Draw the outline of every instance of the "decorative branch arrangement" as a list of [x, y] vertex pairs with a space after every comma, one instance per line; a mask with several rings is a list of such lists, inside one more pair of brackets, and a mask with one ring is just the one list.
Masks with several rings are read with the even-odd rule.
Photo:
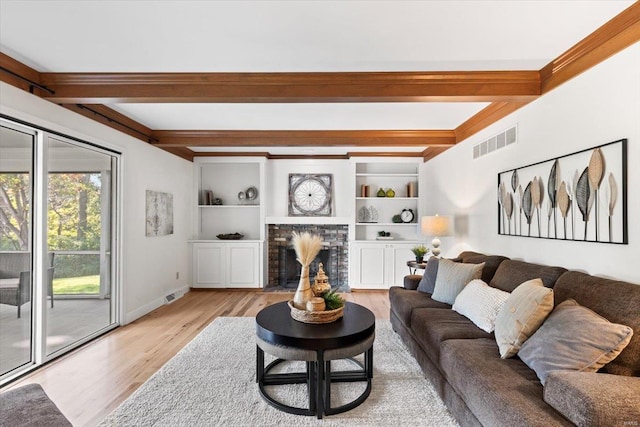
[[[626, 194], [627, 152], [627, 140], [623, 139], [610, 143], [498, 174], [498, 218], [499, 234], [544, 238], [628, 244]], [[543, 234], [541, 214], [546, 216], [546, 233]], [[582, 219], [583, 227], [576, 227], [576, 214]], [[562, 171], [575, 171], [563, 179]], [[523, 228], [523, 215], [526, 221], [526, 228]], [[606, 194], [601, 196], [603, 186]]]

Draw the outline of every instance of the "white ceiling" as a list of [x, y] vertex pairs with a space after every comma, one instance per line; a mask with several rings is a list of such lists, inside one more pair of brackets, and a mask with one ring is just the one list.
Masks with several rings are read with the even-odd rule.
[[[49, 72], [255, 72], [501, 70], [539, 69], [634, 2], [613, 0], [597, 1], [278, 1], [30, 1], [0, 0], [0, 50], [40, 71]], [[119, 104], [110, 106], [153, 129], [275, 130], [408, 129], [453, 129], [484, 107], [483, 103], [418, 103], [330, 104]]]

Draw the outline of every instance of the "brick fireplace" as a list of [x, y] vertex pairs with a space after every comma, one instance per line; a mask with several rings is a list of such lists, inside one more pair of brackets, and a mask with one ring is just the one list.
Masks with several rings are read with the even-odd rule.
[[268, 279], [265, 289], [295, 290], [298, 285], [300, 274], [300, 264], [296, 261], [295, 252], [290, 243], [292, 232], [307, 232], [321, 236], [323, 240], [323, 247], [315, 261], [310, 265], [310, 277], [312, 285], [318, 270], [318, 265], [321, 261], [333, 290], [338, 287], [342, 291], [348, 291], [348, 225], [302, 224], [269, 224], [268, 229]]

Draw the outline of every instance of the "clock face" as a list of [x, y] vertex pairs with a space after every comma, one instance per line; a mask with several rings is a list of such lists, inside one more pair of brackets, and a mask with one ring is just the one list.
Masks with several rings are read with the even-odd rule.
[[400, 215], [403, 222], [408, 223], [412, 222], [414, 218], [414, 216], [413, 211], [409, 209], [406, 209], [402, 211]]
[[294, 216], [331, 216], [331, 190], [332, 176], [328, 174], [306, 175], [308, 174], [289, 174], [289, 215]]

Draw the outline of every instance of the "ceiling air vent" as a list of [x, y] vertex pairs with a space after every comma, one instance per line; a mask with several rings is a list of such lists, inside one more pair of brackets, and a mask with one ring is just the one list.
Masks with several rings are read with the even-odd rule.
[[473, 159], [476, 159], [490, 153], [503, 148], [513, 143], [517, 142], [517, 125], [516, 125], [492, 137], [473, 146]]

